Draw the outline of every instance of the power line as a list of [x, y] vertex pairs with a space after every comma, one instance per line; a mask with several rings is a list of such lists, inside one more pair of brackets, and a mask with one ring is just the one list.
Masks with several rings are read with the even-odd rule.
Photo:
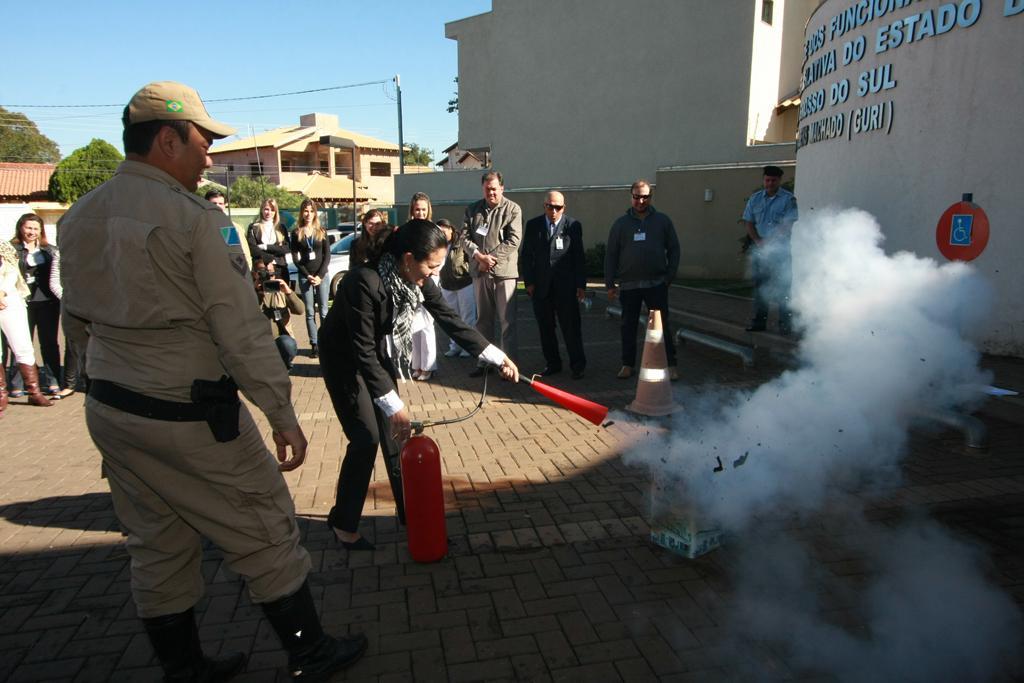
[[[202, 100], [206, 104], [220, 102], [229, 102], [264, 99], [323, 92], [381, 84], [386, 84], [390, 80], [376, 80], [366, 82], [288, 92], [230, 98], [223, 98]], [[52, 105], [30, 104], [0, 104], [4, 107], [27, 108], [50, 108], [54, 109], [73, 108], [92, 108], [115, 107], [124, 107], [126, 103], [117, 104], [72, 104]]]

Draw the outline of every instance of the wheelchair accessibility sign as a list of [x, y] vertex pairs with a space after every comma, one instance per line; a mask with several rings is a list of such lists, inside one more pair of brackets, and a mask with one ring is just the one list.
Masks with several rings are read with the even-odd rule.
[[953, 204], [943, 213], [936, 226], [936, 245], [941, 253], [949, 260], [971, 261], [979, 256], [987, 245], [989, 237], [989, 225], [987, 216], [982, 208], [973, 202], [968, 194], [964, 200]]
[[973, 215], [969, 214], [954, 214], [951, 219], [950, 242], [951, 246], [959, 246], [966, 247], [971, 245], [971, 233], [973, 222]]

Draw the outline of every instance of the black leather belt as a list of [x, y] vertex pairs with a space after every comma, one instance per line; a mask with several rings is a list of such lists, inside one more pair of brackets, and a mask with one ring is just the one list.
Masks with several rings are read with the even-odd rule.
[[89, 396], [109, 406], [130, 414], [156, 420], [180, 422], [195, 422], [207, 420], [207, 406], [203, 404], [168, 401], [151, 397], [138, 393], [106, 380], [91, 378], [88, 391]]

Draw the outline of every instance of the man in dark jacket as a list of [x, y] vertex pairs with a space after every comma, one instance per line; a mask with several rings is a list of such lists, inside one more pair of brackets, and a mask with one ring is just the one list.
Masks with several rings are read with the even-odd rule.
[[546, 196], [543, 214], [528, 221], [525, 227], [520, 267], [527, 293], [531, 298], [540, 333], [541, 343], [546, 365], [540, 375], [549, 376], [561, 371], [562, 367], [555, 330], [557, 317], [567, 349], [572, 377], [576, 379], [582, 378], [586, 362], [582, 341], [579, 303], [584, 297], [586, 283], [581, 223], [565, 214], [565, 200], [561, 192], [551, 191]]
[[617, 376], [622, 380], [631, 377], [636, 363], [637, 329], [641, 305], [646, 304], [648, 310], [661, 310], [670, 380], [678, 380], [675, 349], [670, 329], [668, 311], [668, 287], [674, 278], [680, 259], [680, 246], [673, 223], [668, 216], [657, 211], [651, 204], [652, 190], [647, 180], [637, 179], [631, 187], [632, 207], [612, 225], [609, 235], [605, 263], [605, 282], [610, 301], [620, 297], [622, 305], [622, 366]]

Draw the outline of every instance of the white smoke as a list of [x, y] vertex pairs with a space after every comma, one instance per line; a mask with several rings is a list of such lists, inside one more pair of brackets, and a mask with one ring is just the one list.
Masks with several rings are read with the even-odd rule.
[[[895, 484], [909, 424], [917, 413], [934, 412], [977, 403], [989, 378], [977, 368], [978, 351], [964, 338], [984, 315], [988, 292], [985, 284], [966, 263], [939, 264], [907, 252], [888, 257], [879, 246], [882, 239], [877, 223], [864, 211], [822, 212], [796, 225], [792, 240], [793, 268], [793, 305], [803, 338], [798, 355], [799, 367], [749, 393], [739, 393], [711, 412], [688, 405], [674, 423], [667, 456], [647, 457], [654, 449], [642, 449], [628, 457], [654, 466], [656, 480], [676, 480], [699, 509], [729, 529], [741, 528], [763, 508], [818, 509], [832, 484], [869, 479]], [[720, 459], [724, 471], [713, 472]]]
[[797, 665], [828, 672], [844, 680], [982, 680], [1001, 668], [1020, 638], [1020, 615], [1010, 599], [986, 582], [978, 553], [933, 522], [919, 520], [895, 530], [865, 523], [858, 509], [847, 517], [860, 541], [859, 553], [871, 567], [872, 585], [859, 596], [863, 632], [855, 634], [824, 619], [815, 586], [821, 572], [803, 541], [772, 528], [767, 545], [754, 540], [765, 535], [764, 521], [783, 514], [816, 515], [850, 503], [843, 490], [898, 486], [908, 431], [915, 415], [973, 406], [990, 378], [977, 368], [978, 353], [967, 339], [985, 314], [989, 289], [970, 267], [961, 263], [938, 264], [910, 253], [884, 254], [880, 229], [870, 214], [852, 210], [805, 216], [794, 228], [792, 243], [793, 279], [792, 302], [801, 339], [796, 368], [752, 391], [688, 402], [673, 424], [667, 443], [647, 441], [626, 455], [627, 462], [647, 464], [660, 489], [696, 510], [698, 517], [733, 533], [739, 556], [732, 633], [738, 638], [781, 643]]

